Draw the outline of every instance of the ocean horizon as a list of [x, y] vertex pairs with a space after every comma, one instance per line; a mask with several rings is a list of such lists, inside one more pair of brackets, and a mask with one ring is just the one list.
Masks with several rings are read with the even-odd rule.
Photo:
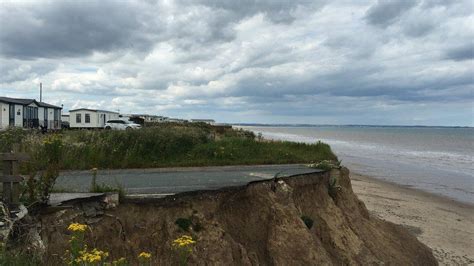
[[474, 149], [474, 128], [470, 127], [448, 126], [412, 126], [348, 125], [241, 125], [235, 125], [259, 134], [268, 139], [312, 143], [319, 141], [329, 144], [342, 163], [349, 168], [352, 172], [411, 187], [453, 199], [465, 203], [474, 204], [474, 163], [472, 153]]

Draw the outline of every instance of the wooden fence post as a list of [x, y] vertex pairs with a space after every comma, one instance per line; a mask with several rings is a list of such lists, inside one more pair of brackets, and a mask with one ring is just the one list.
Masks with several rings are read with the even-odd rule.
[[24, 154], [4, 153], [0, 153], [0, 160], [3, 161], [3, 175], [0, 176], [0, 182], [3, 183], [3, 202], [9, 205], [15, 206], [19, 204], [20, 190], [20, 183], [23, 179], [19, 174], [19, 162], [24, 161], [29, 159], [29, 155]]

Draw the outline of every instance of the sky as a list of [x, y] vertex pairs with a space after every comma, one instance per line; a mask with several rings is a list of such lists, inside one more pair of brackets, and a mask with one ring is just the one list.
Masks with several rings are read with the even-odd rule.
[[231, 123], [279, 123], [474, 126], [474, 0], [320, 1], [243, 0], [239, 1], [181, 0], [152, 0], [134, 1], [114, 0], [18, 1], [0, 0], [0, 96], [39, 98], [39, 82], [43, 83], [43, 101], [63, 106], [65, 111], [82, 107], [119, 111], [123, 113], [146, 113], [181, 118], [208, 118]]

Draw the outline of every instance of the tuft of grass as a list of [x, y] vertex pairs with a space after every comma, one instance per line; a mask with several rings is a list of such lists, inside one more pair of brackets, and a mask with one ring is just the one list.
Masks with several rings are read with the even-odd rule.
[[308, 229], [311, 229], [314, 223], [314, 221], [309, 217], [304, 215], [302, 216], [301, 217], [301, 218]]
[[15, 252], [8, 250], [7, 249], [4, 243], [0, 243], [0, 266], [21, 265], [29, 266], [29, 265], [33, 266], [34, 265], [41, 265], [41, 260], [39, 255], [38, 254], [22, 252]]
[[114, 192], [119, 194], [119, 198], [122, 199], [125, 197], [125, 190], [122, 185], [118, 184], [115, 186], [111, 186], [107, 184], [103, 183], [99, 184], [95, 184], [90, 190], [91, 193], [101, 193]]

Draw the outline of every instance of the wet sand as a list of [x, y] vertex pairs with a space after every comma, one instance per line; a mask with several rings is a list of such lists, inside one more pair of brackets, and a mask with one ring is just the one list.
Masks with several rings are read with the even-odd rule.
[[443, 197], [368, 177], [355, 174], [351, 174], [352, 185], [355, 193], [364, 202], [371, 214], [391, 222], [404, 226], [417, 236], [419, 240], [431, 248], [440, 265], [474, 265], [474, 205], [465, 204]]

